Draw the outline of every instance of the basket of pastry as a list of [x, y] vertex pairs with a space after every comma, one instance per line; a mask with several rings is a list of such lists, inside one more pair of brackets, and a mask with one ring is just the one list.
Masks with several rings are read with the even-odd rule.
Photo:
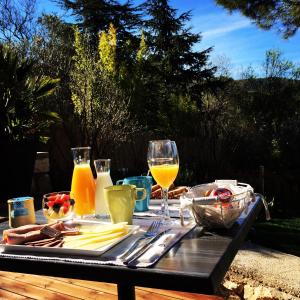
[[[239, 183], [235, 180], [217, 180], [214, 182], [195, 186], [190, 189], [180, 197], [180, 213], [182, 217], [184, 210], [188, 209], [198, 225], [208, 228], [230, 228], [240, 216], [253, 196], [253, 189], [249, 184]], [[183, 223], [183, 217], [181, 218]]]
[[[180, 199], [180, 195], [181, 196], [188, 191], [188, 187], [186, 186], [176, 186], [173, 184], [172, 184], [169, 189], [168, 194], [168, 199]], [[162, 190], [160, 186], [160, 185], [157, 184], [152, 186], [151, 195], [151, 199], [161, 199], [162, 197]]]

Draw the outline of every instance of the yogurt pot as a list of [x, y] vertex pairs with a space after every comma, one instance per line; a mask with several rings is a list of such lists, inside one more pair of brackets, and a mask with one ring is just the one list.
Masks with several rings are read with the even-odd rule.
[[9, 222], [9, 226], [15, 228], [23, 225], [32, 224], [36, 223], [36, 219], [35, 214], [33, 197], [25, 196], [27, 197], [21, 197], [10, 199], [8, 200]]

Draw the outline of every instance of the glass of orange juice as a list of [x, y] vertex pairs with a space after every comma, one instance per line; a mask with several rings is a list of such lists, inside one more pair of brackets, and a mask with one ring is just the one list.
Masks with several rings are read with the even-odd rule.
[[162, 190], [162, 195], [161, 214], [165, 220], [169, 220], [170, 218], [168, 206], [168, 192], [169, 188], [176, 178], [179, 170], [179, 158], [176, 143], [170, 140], [156, 140], [154, 141], [150, 141], [148, 147], [148, 153], [147, 158], [149, 167], [152, 175], [156, 182], [161, 186]]
[[72, 193], [76, 203], [74, 209], [75, 215], [82, 218], [87, 215], [95, 214], [95, 182], [90, 165], [90, 147], [78, 147], [76, 148], [71, 148], [73, 156], [74, 166], [72, 178], [71, 189], [71, 193]]

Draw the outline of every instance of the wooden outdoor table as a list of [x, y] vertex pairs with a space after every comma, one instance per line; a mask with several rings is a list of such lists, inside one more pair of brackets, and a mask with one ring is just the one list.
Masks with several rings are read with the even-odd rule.
[[[41, 275], [55, 276], [78, 279], [109, 282], [118, 284], [118, 298], [127, 300], [131, 299], [135, 299], [135, 286], [165, 289], [206, 294], [215, 294], [240, 246], [247, 234], [262, 207], [262, 202], [259, 196], [256, 196], [256, 200], [249, 205], [248, 211], [241, 216], [231, 229], [227, 230], [224, 229], [204, 232], [197, 227], [187, 235], [167, 253], [160, 260], [154, 267], [132, 269], [125, 267], [105, 265], [97, 265], [87, 262], [83, 264], [81, 263], [54, 261], [45, 261], [37, 259], [29, 259], [21, 258], [11, 259], [0, 255], [0, 270]], [[8, 228], [8, 221], [0, 224], [1, 234], [3, 229]]]

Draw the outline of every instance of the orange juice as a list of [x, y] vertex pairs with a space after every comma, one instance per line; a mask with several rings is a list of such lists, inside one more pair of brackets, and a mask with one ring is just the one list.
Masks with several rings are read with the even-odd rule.
[[94, 214], [95, 210], [95, 183], [89, 163], [83, 164], [79, 164], [74, 166], [72, 181], [71, 190], [73, 194], [75, 200], [75, 204], [74, 211], [77, 216], [81, 216], [90, 214]]
[[162, 164], [164, 165], [159, 165], [151, 166], [150, 169], [152, 175], [156, 182], [163, 188], [169, 188], [170, 186], [174, 181], [178, 173], [179, 169], [179, 165], [177, 164]]

